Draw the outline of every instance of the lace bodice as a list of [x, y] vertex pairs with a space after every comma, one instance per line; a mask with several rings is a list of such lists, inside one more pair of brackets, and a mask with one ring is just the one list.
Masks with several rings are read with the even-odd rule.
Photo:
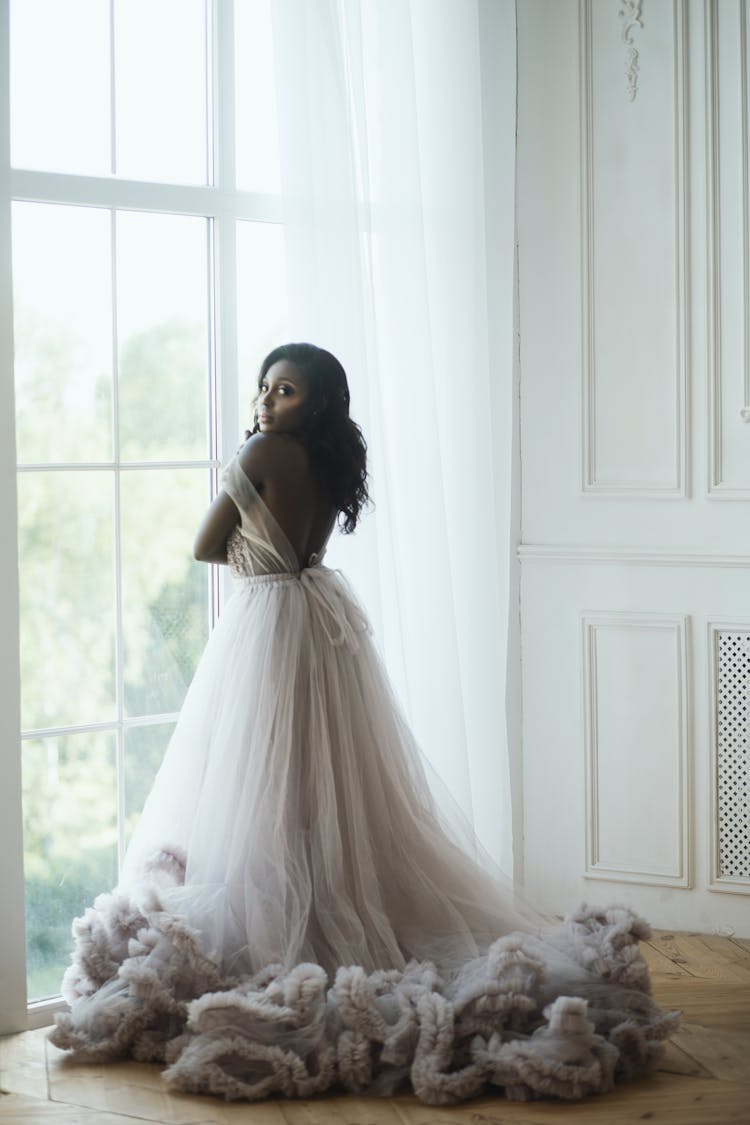
[[237, 577], [254, 575], [252, 550], [248, 541], [242, 533], [241, 526], [237, 525], [230, 534], [226, 544], [228, 566], [232, 574]]

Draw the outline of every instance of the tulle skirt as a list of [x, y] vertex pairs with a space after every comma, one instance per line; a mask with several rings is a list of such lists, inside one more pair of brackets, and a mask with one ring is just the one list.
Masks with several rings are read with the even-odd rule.
[[465, 961], [500, 934], [537, 927], [539, 920], [498, 883], [447, 836], [425, 775], [423, 759], [399, 710], [361, 610], [339, 573], [320, 567], [302, 583], [295, 575], [264, 576], [243, 580], [214, 630], [186, 699], [180, 719], [126, 855], [121, 890], [135, 887], [150, 855], [166, 847], [186, 856], [184, 884], [166, 895], [167, 903], [200, 931], [206, 952], [218, 955], [227, 971], [257, 972], [270, 963], [317, 962], [329, 971], [353, 962], [367, 969], [402, 968], [410, 958]]
[[75, 922], [76, 954], [63, 984], [72, 1012], [59, 1017], [53, 1040], [91, 1059], [129, 1054], [171, 1064], [167, 1077], [178, 1087], [251, 1099], [274, 1093], [306, 1095], [330, 1087], [388, 1093], [407, 1080], [427, 1102], [449, 1102], [470, 1096], [493, 1082], [512, 1096], [581, 1096], [648, 1068], [675, 1021], [651, 1001], [647, 971], [637, 948], [648, 927], [627, 909], [585, 910], [550, 929], [492, 866], [455, 809], [436, 803], [426, 764], [398, 707], [360, 606], [339, 573], [320, 566], [295, 574], [266, 575], [242, 580], [209, 640], [126, 857], [120, 885]]

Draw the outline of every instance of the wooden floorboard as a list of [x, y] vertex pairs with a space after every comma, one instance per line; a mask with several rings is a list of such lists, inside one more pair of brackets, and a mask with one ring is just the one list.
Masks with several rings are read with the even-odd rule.
[[641, 949], [654, 981], [662, 979], [677, 980], [685, 978], [694, 979], [692, 974], [681, 964], [676, 963], [655, 945], [651, 942], [642, 942]]
[[617, 1088], [613, 1093], [570, 1104], [551, 1102], [516, 1103], [492, 1096], [452, 1108], [427, 1107], [411, 1096], [388, 1098], [344, 1097], [229, 1104], [216, 1099], [168, 1093], [158, 1068], [130, 1061], [104, 1065], [75, 1064], [48, 1042], [46, 1029], [0, 1039], [0, 1125], [35, 1122], [52, 1125], [121, 1125], [148, 1122], [176, 1125], [515, 1125], [575, 1125], [609, 1125], [645, 1121], [660, 1125], [723, 1125], [731, 1122], [750, 1123], [750, 941], [728, 937], [658, 931], [642, 947], [652, 975], [654, 994], [662, 1006], [683, 1011], [683, 1024], [668, 1045], [658, 1072], [649, 1078]]
[[45, 1045], [47, 1029], [40, 1030], [19, 1035], [0, 1037], [0, 1088], [7, 1089], [17, 1095], [26, 1095], [37, 1098], [48, 1098], [48, 1090]]
[[708, 981], [696, 980], [686, 986], [682, 982], [660, 981], [654, 983], [654, 994], [661, 1006], [670, 1010], [681, 1010], [684, 1021], [711, 1028], [742, 1032], [750, 1031], [750, 998], [748, 986], [741, 987]]
[[750, 985], [750, 957], [729, 939], [711, 935], [689, 934], [672, 934], [663, 932], [656, 932], [650, 944], [666, 956], [673, 966], [683, 968], [691, 975], [704, 979], [723, 981], [733, 980]]

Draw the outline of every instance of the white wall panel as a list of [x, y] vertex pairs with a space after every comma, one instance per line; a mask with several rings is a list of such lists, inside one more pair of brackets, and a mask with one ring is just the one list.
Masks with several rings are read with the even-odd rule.
[[[629, 903], [657, 926], [713, 932], [725, 928], [750, 938], [750, 913], [744, 884], [735, 884], [742, 893], [719, 894], [712, 880], [714, 839], [711, 810], [716, 797], [710, 735], [714, 722], [709, 622], [740, 628], [750, 619], [750, 558], [725, 566], [688, 555], [654, 560], [645, 556], [555, 557], [524, 551], [522, 555], [523, 739], [526, 888], [531, 901], [544, 910], [566, 912], [580, 901]], [[597, 805], [586, 792], [592, 745], [601, 771]], [[596, 625], [599, 655], [585, 667], [582, 636]], [[599, 833], [599, 869], [592, 867], [592, 828]], [[597, 704], [598, 730], [591, 736], [590, 704]], [[689, 881], [679, 878], [681, 856]], [[685, 759], [690, 763], [686, 778], [679, 773]]]
[[686, 62], [683, 0], [650, 2], [644, 27], [637, 32], [637, 47], [624, 52], [616, 18], [618, 6], [582, 0], [580, 53], [583, 325], [584, 490], [682, 495], [685, 488], [686, 289], [686, 104], [684, 92]]
[[706, 63], [709, 158], [709, 365], [709, 495], [714, 499], [750, 499], [750, 162], [748, 132], [750, 117], [750, 25], [747, 0], [720, 0], [706, 5]]
[[[709, 150], [707, 12], [739, 28], [740, 0], [643, 0], [642, 25], [632, 29], [633, 48], [638, 52], [637, 90], [631, 102], [626, 74], [629, 53], [621, 38], [620, 3], [596, 0], [591, 5], [591, 90], [585, 93], [586, 7], [583, 0], [524, 0], [518, 7], [519, 44], [518, 207], [523, 537], [525, 544], [689, 551], [714, 555], [750, 554], [750, 521], [738, 517], [737, 504], [715, 503], [720, 497], [746, 498], [750, 459], [750, 425], [740, 418], [744, 392], [735, 369], [722, 360], [721, 405], [729, 420], [722, 431], [724, 463], [722, 488], [709, 492], [711, 378], [709, 232]], [[722, 153], [735, 167], [728, 184], [739, 198], [740, 149], [748, 134], [739, 126], [737, 85], [740, 69], [738, 32], [733, 38], [734, 68], [721, 81], [734, 86], [736, 128], [724, 127]], [[589, 96], [598, 131], [592, 135], [592, 168], [583, 154], [582, 110]], [[735, 250], [733, 313], [725, 327], [745, 332]], [[616, 356], [613, 341], [623, 343], [623, 357], [645, 348], [648, 369]], [[629, 289], [623, 288], [623, 270], [634, 254], [640, 273]], [[663, 129], [664, 153], [654, 153], [653, 128]], [[669, 272], [655, 251], [670, 239]], [[655, 122], [629, 127], [649, 105]], [[688, 386], [679, 392], [678, 344]], [[676, 68], [682, 65], [682, 100], [676, 105]], [[646, 334], [658, 320], [656, 346], [646, 347]], [[723, 229], [722, 237], [739, 242], [738, 226]], [[684, 492], [673, 488], [684, 461]], [[663, 290], [652, 285], [654, 271], [665, 280]], [[676, 265], [683, 223], [682, 256]], [[603, 363], [602, 348], [614, 359]]]
[[[750, 937], [743, 847], [744, 781], [735, 785], [737, 748], [716, 738], [726, 677], [719, 682], [709, 623], [750, 620], [750, 517], [738, 501], [750, 499], [750, 414], [749, 68], [748, 0], [524, 0], [518, 6], [518, 229], [522, 492], [521, 595], [525, 878], [530, 897], [542, 909], [564, 911], [581, 899], [628, 902], [658, 925], [712, 932], [724, 926]], [[738, 822], [740, 842], [723, 839]]]
[[689, 858], [687, 844], [688, 777], [686, 623], [683, 616], [583, 615], [583, 668], [587, 790], [587, 875], [596, 878], [684, 886], [689, 884]]

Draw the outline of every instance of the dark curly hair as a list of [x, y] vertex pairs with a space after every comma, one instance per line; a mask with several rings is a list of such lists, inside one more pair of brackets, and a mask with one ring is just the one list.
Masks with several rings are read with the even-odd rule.
[[[344, 368], [331, 352], [308, 343], [289, 343], [275, 348], [263, 359], [258, 376], [258, 393], [268, 371], [275, 363], [285, 360], [295, 365], [308, 383], [316, 408], [304, 436], [312, 464], [323, 471], [339, 514], [339, 526], [344, 533], [353, 533], [363, 509], [369, 502], [366, 462], [367, 445], [360, 428], [349, 416], [349, 388]], [[253, 405], [254, 418], [253, 433], [258, 432], [257, 395]]]

